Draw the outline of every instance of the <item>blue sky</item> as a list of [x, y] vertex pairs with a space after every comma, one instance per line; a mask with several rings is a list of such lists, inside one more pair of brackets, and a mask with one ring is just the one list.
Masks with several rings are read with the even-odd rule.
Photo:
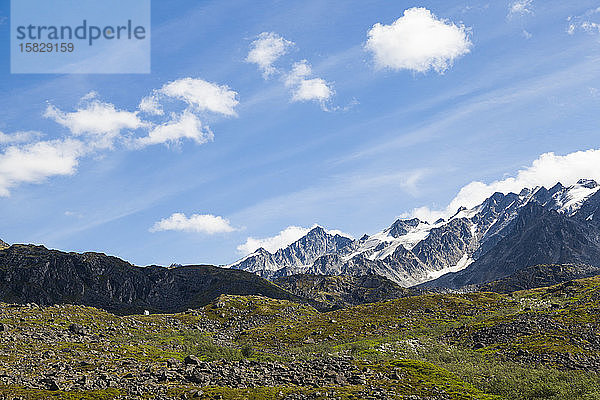
[[[0, 74], [0, 140], [1, 239], [13, 243], [37, 243], [67, 251], [103, 251], [140, 265], [180, 263], [229, 263], [242, 256], [239, 247], [251, 239], [269, 238], [291, 226], [307, 228], [317, 224], [358, 236], [383, 229], [399, 216], [437, 217], [461, 203], [471, 204], [493, 190], [506, 191], [559, 179], [567, 185], [578, 178], [599, 178], [600, 66], [600, 1], [525, 1], [300, 1], [154, 1], [152, 5], [152, 73], [139, 75], [10, 75], [9, 49], [9, 1], [3, 0], [0, 8], [2, 60]], [[140, 111], [140, 100], [154, 95], [174, 121], [191, 108], [189, 123], [199, 131], [176, 140], [163, 139], [172, 130], [152, 131], [161, 124], [159, 116]], [[94, 103], [114, 112], [101, 120], [119, 117], [114, 129], [89, 134], [76, 128]], [[257, 46], [263, 32], [285, 47], [270, 65], [248, 62], [251, 49]], [[449, 41], [421, 37], [428, 32], [414, 16], [428, 17]], [[206, 82], [210, 87], [193, 86], [195, 99], [185, 106], [186, 83]], [[389, 27], [413, 7], [423, 8], [393, 30]], [[407, 52], [430, 48], [432, 57], [411, 58]], [[391, 32], [385, 37], [370, 29], [377, 23]], [[416, 50], [396, 46], [404, 40], [420, 44]], [[206, 106], [199, 96], [222, 96]], [[368, 45], [369, 31], [377, 37]], [[160, 136], [143, 139], [151, 131]], [[36, 157], [37, 151], [53, 157]], [[154, 128], [139, 128], [145, 122]]]

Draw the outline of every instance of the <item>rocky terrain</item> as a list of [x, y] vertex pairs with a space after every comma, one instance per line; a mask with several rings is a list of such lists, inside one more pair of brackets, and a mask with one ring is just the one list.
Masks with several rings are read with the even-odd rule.
[[582, 264], [600, 267], [600, 187], [596, 181], [582, 180], [568, 188], [558, 183], [550, 189], [540, 187], [523, 190], [519, 193], [495, 193], [479, 205], [469, 209], [461, 208], [450, 218], [430, 223], [416, 219], [398, 220], [381, 232], [355, 240], [337, 235], [333, 237], [320, 227], [314, 228], [306, 236], [273, 254], [261, 249], [233, 264], [231, 268], [246, 270], [271, 279], [300, 274], [341, 275], [349, 276], [374, 275], [385, 277], [404, 287], [423, 285], [427, 287], [456, 288], [488, 282], [509, 276], [524, 268], [541, 264]]
[[205, 306], [180, 313], [118, 316], [98, 309], [74, 305], [0, 304], [0, 399], [187, 399], [427, 399], [591, 399], [600, 397], [600, 340], [597, 333], [600, 326], [600, 278], [594, 277], [549, 287], [503, 295], [491, 293], [427, 294], [321, 312], [308, 305], [258, 296], [223, 295]]
[[349, 306], [383, 301], [421, 294], [423, 290], [407, 289], [386, 278], [375, 275], [349, 276], [338, 275], [334, 276], [320, 275], [294, 275], [275, 279], [274, 283], [286, 290], [300, 297], [313, 300], [330, 308], [341, 308]]
[[538, 265], [522, 269], [510, 276], [484, 284], [476, 285], [466, 288], [476, 291], [489, 291], [501, 293], [509, 293], [521, 290], [531, 289], [545, 287], [582, 278], [592, 277], [600, 274], [600, 267], [585, 265], [561, 264], [554, 264], [550, 265]]
[[14, 303], [61, 304], [67, 303], [93, 306], [121, 314], [132, 313], [141, 313], [145, 310], [153, 312], [178, 312], [205, 305], [222, 294], [254, 295], [258, 294], [277, 299], [301, 300], [273, 284], [253, 274], [243, 271], [219, 268], [211, 266], [180, 266], [168, 268], [156, 266], [138, 267], [118, 258], [98, 253], [68, 253], [47, 249], [42, 246], [15, 245], [0, 250], [0, 301]]

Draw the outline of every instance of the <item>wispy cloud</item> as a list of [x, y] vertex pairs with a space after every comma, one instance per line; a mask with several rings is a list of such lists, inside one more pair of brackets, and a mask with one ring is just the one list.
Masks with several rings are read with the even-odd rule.
[[327, 102], [332, 98], [335, 93], [332, 84], [322, 78], [314, 76], [312, 68], [307, 60], [303, 60], [294, 63], [288, 71], [277, 70], [273, 65], [280, 57], [287, 53], [288, 49], [294, 45], [294, 43], [273, 32], [263, 32], [251, 45], [246, 61], [256, 64], [263, 72], [263, 76], [265, 79], [277, 72], [281, 77], [286, 87], [290, 89], [292, 93], [291, 102], [300, 102], [315, 101], [319, 103], [324, 111], [330, 111]]
[[[395, 130], [392, 137], [387, 140], [380, 140], [375, 144], [368, 146], [363, 146], [356, 151], [338, 159], [336, 163], [354, 162], [358, 159], [369, 158], [388, 151], [402, 149], [433, 140], [448, 131], [453, 126], [473, 116], [496, 110], [503, 106], [511, 108], [519, 104], [524, 104], [539, 99], [547, 99], [549, 94], [580, 85], [587, 85], [596, 79], [600, 57], [591, 57], [582, 60], [565, 68], [539, 75], [533, 78], [515, 80], [510, 85], [506, 85], [493, 90], [484, 90], [485, 86], [474, 87], [467, 92], [455, 94], [456, 98], [467, 98], [463, 101], [455, 101], [454, 106], [447, 108], [442, 112], [432, 114], [427, 122], [403, 129], [404, 133], [400, 134]], [[439, 102], [427, 100], [425, 105], [420, 106], [419, 110], [434, 109]], [[406, 113], [404, 109], [385, 116], [385, 118], [395, 118]], [[555, 60], [552, 55], [544, 60], [539, 60], [540, 63], [549, 63]], [[467, 93], [475, 94], [479, 92], [484, 93], [466, 97]], [[442, 97], [442, 101], [448, 101], [447, 97]]]
[[591, 34], [600, 34], [600, 22], [597, 22], [600, 15], [600, 7], [596, 7], [588, 10], [584, 13], [580, 15], [570, 16], [567, 18], [568, 26], [566, 31], [569, 35], [573, 35], [578, 31], [582, 31]]
[[515, 0], [509, 4], [509, 8], [508, 17], [510, 18], [519, 16], [523, 16], [529, 14], [533, 14], [533, 0]]
[[163, 124], [153, 127], [150, 131], [147, 136], [143, 137], [137, 139], [136, 143], [142, 147], [154, 144], [167, 143], [177, 143], [182, 139], [190, 139], [194, 141], [198, 144], [202, 144], [214, 140], [214, 135], [210, 128], [204, 126], [198, 116], [193, 113], [188, 109], [179, 114], [173, 114], [171, 120]]
[[19, 131], [21, 132], [16, 132], [9, 134], [4, 133], [0, 131], [0, 146], [10, 144], [24, 143], [31, 142], [36, 139], [42, 136], [42, 133], [34, 131]]
[[368, 172], [352, 173], [331, 176], [300, 190], [271, 197], [239, 211], [232, 216], [237, 220], [254, 220], [259, 215], [261, 221], [275, 220], [291, 217], [309, 217], [313, 219], [318, 217], [317, 212], [322, 212], [329, 207], [339, 208], [342, 204], [370, 202], [374, 197], [374, 193], [386, 192], [406, 194], [417, 197], [420, 193], [420, 184], [423, 178], [432, 173], [430, 169], [422, 168], [405, 171], [399, 171], [384, 173], [380, 170], [373, 170]]

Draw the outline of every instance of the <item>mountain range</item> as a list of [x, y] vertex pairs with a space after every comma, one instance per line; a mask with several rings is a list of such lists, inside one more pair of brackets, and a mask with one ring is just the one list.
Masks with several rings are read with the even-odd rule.
[[381, 232], [358, 239], [331, 233], [318, 226], [290, 245], [273, 253], [261, 248], [226, 268], [204, 265], [174, 265], [168, 268], [157, 266], [138, 267], [118, 258], [99, 253], [66, 253], [41, 246], [0, 243], [0, 301], [10, 303], [79, 304], [101, 308], [120, 314], [140, 313], [145, 310], [163, 313], [179, 312], [205, 305], [224, 294], [257, 295], [309, 304], [321, 310], [415, 295], [434, 290], [482, 290], [504, 292], [550, 285], [569, 280], [600, 274], [600, 187], [595, 181], [582, 180], [568, 187], [558, 184], [549, 189], [542, 187], [523, 190], [519, 193], [496, 193], [471, 209], [461, 208], [451, 217], [431, 223], [417, 219], [399, 219]]
[[592, 180], [579, 180], [575, 185], [565, 186], [559, 183], [549, 189], [542, 187], [524, 189], [519, 193], [495, 193], [480, 204], [469, 209], [462, 207], [451, 217], [431, 223], [417, 219], [399, 219], [382, 231], [371, 236], [365, 235], [357, 240], [337, 234], [331, 234], [318, 225], [297, 241], [273, 253], [261, 248], [227, 267], [248, 271], [271, 280], [298, 274], [359, 276], [366, 275], [380, 275], [404, 287], [421, 285], [427, 287], [459, 288], [497, 280], [514, 274], [523, 268], [544, 264], [568, 264], [600, 267], [600, 185]]

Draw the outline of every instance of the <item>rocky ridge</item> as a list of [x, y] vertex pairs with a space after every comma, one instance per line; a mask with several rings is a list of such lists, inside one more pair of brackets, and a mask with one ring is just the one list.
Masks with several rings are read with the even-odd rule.
[[[372, 236], [365, 235], [357, 240], [338, 240], [335, 245], [310, 247], [314, 237], [319, 244], [329, 240], [324, 229], [310, 231], [308, 235], [277, 253], [301, 253], [304, 246], [311, 248], [310, 256], [297, 262], [288, 257], [282, 264], [268, 251], [262, 249], [231, 265], [231, 268], [247, 270], [271, 279], [297, 274], [344, 275], [357, 276], [369, 274], [383, 276], [405, 287], [431, 282], [428, 286], [456, 288], [498, 279], [512, 274], [522, 268], [545, 263], [597, 265], [600, 248], [600, 186], [593, 180], [581, 180], [567, 188], [559, 183], [549, 189], [542, 187], [524, 189], [519, 193], [495, 193], [479, 205], [470, 209], [461, 208], [451, 218], [430, 223], [416, 219], [397, 220], [388, 228]], [[535, 235], [541, 235], [549, 240], [547, 244], [535, 242]]]
[[156, 266], [138, 267], [118, 258], [99, 253], [67, 253], [55, 250], [49, 250], [42, 246], [22, 245], [13, 245], [0, 251], [0, 300], [13, 303], [62, 304], [78, 304], [101, 308], [120, 314], [151, 312], [179, 312], [192, 308], [204, 306], [222, 294], [253, 295], [258, 294], [278, 299], [304, 301], [268, 281], [248, 272], [203, 265], [168, 268]]

